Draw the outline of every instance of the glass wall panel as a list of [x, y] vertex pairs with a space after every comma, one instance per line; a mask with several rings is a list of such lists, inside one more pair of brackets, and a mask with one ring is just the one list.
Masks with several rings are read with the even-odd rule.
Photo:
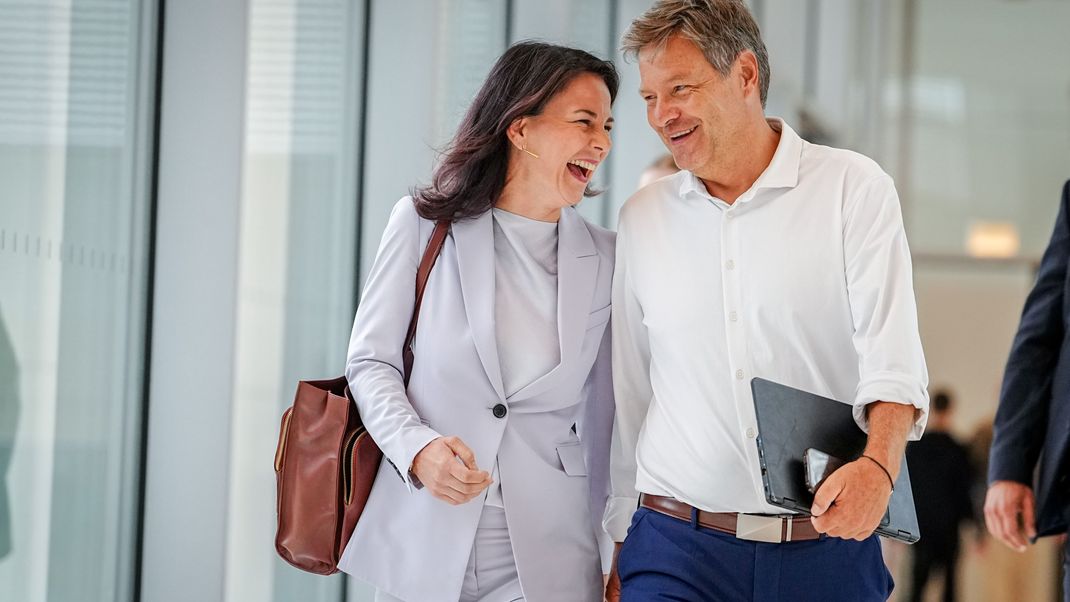
[[506, 46], [506, 0], [442, 0], [435, 2], [374, 0], [371, 9], [371, 39], [367, 93], [368, 117], [365, 134], [366, 154], [364, 158], [365, 178], [362, 199], [361, 275], [365, 275], [373, 260], [391, 207], [414, 186], [429, 183], [437, 150], [444, 148], [490, 68]]
[[355, 303], [357, 216], [356, 196], [364, 15], [362, 3], [345, 0], [252, 0], [250, 4], [245, 151], [239, 239], [240, 247], [228, 530], [226, 599], [235, 602], [251, 600], [308, 602], [341, 600], [344, 581], [341, 576], [327, 578], [301, 572], [278, 558], [273, 545], [276, 516], [273, 459], [281, 413], [291, 404], [297, 380], [341, 375]]
[[910, 199], [909, 225], [914, 252], [1039, 257], [1051, 232], [1062, 184], [1070, 177], [1070, 37], [1066, 34], [1070, 16], [1070, 4], [1063, 2], [1007, 2], [999, 0], [918, 0], [913, 21], [913, 76], [910, 84], [907, 127], [910, 177], [903, 194]]
[[151, 94], [154, 90], [155, 3], [118, 0], [1, 1], [0, 6], [0, 599], [32, 602], [78, 600], [130, 600], [134, 576], [148, 240]]

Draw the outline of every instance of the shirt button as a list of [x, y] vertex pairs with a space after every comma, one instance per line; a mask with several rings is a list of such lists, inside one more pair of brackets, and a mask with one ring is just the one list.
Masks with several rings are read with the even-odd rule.
[[730, 259], [726, 263], [726, 268], [729, 270], [733, 270], [735, 266], [734, 261]]
[[746, 436], [751, 439], [755, 438], [756, 434], [756, 432], [754, 428], [747, 428], [746, 432]]
[[738, 380], [742, 380], [744, 377], [744, 373], [742, 369], [736, 371], [735, 375]]
[[738, 321], [738, 316], [737, 312], [733, 311], [729, 313], [729, 317], [730, 321], [734, 322]]
[[495, 417], [499, 419], [505, 417], [507, 413], [507, 407], [503, 404], [499, 403], [493, 407], [492, 412]]

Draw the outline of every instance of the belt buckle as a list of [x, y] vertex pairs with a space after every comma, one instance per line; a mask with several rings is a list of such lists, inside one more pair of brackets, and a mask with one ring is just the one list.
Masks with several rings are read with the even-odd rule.
[[770, 543], [783, 543], [783, 518], [772, 516], [760, 516], [737, 513], [736, 537], [745, 540]]

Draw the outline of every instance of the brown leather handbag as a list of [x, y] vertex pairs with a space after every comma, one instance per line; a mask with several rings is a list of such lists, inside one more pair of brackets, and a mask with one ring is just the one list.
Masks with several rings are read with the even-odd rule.
[[[277, 481], [277, 530], [275, 544], [278, 554], [291, 565], [312, 573], [328, 575], [338, 571], [337, 565], [367, 501], [382, 458], [382, 453], [363, 426], [346, 379], [342, 377], [327, 380], [299, 382], [293, 405], [283, 415], [274, 464]], [[413, 360], [411, 348], [427, 279], [444, 243], [449, 227], [449, 220], [437, 223], [423, 255], [417, 274], [415, 304], [403, 349], [404, 379], [407, 386]]]

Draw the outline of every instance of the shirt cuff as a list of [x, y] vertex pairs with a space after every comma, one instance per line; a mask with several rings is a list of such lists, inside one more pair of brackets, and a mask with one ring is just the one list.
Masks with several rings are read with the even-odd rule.
[[632, 517], [638, 506], [638, 496], [611, 496], [607, 501], [603, 522], [603, 527], [609, 535], [613, 542], [619, 543], [624, 541], [631, 523]]
[[900, 374], [886, 373], [876, 377], [864, 379], [860, 384], [853, 406], [853, 416], [857, 425], [868, 435], [869, 423], [866, 413], [866, 406], [875, 402], [886, 402], [912, 406], [918, 410], [913, 426], [907, 438], [912, 441], [920, 439], [927, 422], [929, 405], [929, 396], [925, 387], [914, 379]]

